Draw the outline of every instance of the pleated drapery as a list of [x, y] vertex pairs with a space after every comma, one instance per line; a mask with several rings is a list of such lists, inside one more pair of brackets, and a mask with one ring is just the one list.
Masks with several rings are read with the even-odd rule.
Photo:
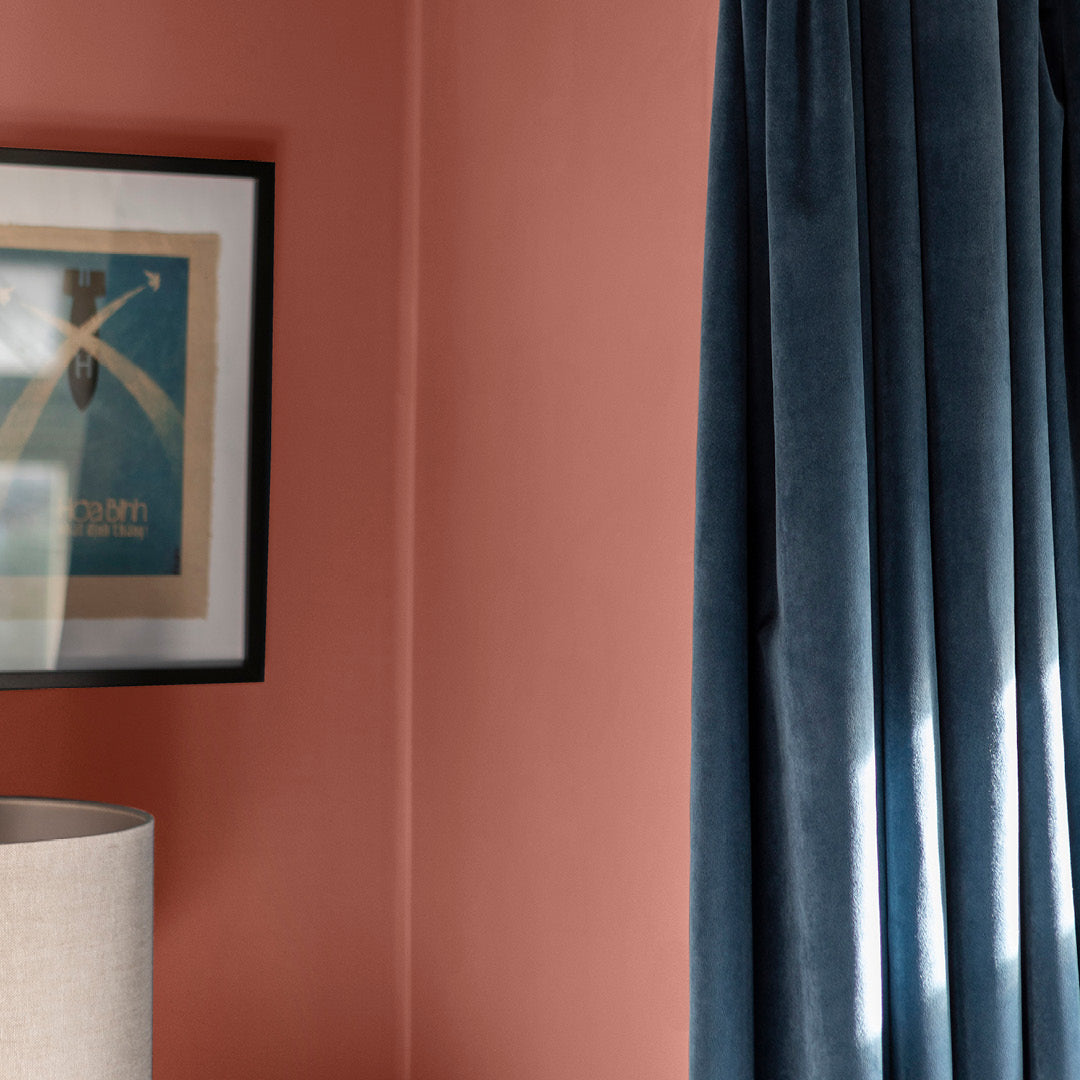
[[692, 783], [691, 1080], [1080, 1080], [1080, 1006], [1074, 882], [1080, 883], [1080, 526], [1080, 0], [1048, 6], [1021, 0], [721, 0], [710, 167], [703, 320], [695, 582]]

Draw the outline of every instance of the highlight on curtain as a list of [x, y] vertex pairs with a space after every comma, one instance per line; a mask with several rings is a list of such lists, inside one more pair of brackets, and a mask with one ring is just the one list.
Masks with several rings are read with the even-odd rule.
[[1069, 1080], [1080, 1077], [1080, 998], [1075, 917], [1080, 849], [1080, 0], [726, 0], [721, 0], [710, 160], [702, 336], [694, 625], [691, 931], [691, 1080]]

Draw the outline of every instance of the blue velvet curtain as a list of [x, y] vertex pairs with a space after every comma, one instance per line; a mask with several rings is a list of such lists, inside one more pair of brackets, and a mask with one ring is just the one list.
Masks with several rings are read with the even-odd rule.
[[721, 0], [709, 182], [700, 409], [693, 698], [691, 1056], [692, 1080], [1069, 1080], [1080, 1077], [1080, 1008], [1074, 883], [1080, 883], [1080, 453], [1080, 0]]

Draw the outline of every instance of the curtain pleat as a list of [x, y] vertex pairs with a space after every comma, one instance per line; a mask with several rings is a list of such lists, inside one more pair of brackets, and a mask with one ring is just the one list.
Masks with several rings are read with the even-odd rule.
[[868, 158], [874, 386], [878, 475], [879, 580], [886, 586], [887, 613], [881, 614], [883, 696], [881, 722], [883, 745], [881, 781], [884, 796], [888, 1013], [892, 1070], [894, 1076], [947, 1080], [952, 1074], [942, 843], [940, 755], [930, 519], [929, 466], [921, 232], [912, 41], [912, 13], [908, 4], [889, 0], [868, 0], [863, 9], [864, 88]]
[[1080, 521], [1076, 475], [1080, 414], [1080, 7], [996, 0], [721, 0], [710, 161], [702, 335], [695, 582], [692, 770], [691, 1073], [694, 1080], [945, 1080], [1080, 1080], [1080, 999], [1073, 883], [1080, 872]]

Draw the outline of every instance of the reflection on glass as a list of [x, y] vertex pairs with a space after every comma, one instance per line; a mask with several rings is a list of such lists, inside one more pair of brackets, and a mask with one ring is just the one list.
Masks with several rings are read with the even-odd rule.
[[70, 505], [68, 471], [58, 463], [26, 461], [22, 462], [0, 462], [0, 594], [7, 619], [0, 622], [0, 652], [8, 667], [35, 670], [55, 668], [59, 652], [66, 600], [70, 546], [68, 517]]

